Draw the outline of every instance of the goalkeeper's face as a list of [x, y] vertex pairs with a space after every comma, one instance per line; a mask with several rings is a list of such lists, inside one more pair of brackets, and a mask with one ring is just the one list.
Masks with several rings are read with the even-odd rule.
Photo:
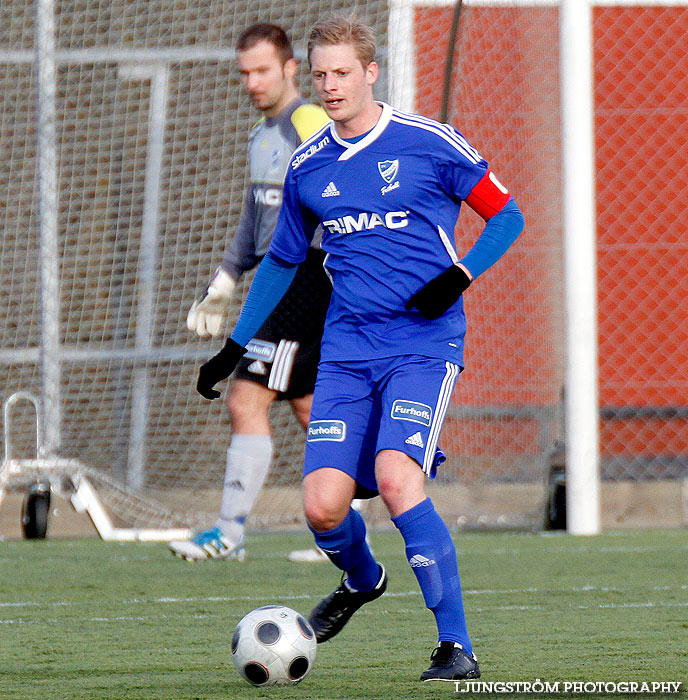
[[353, 137], [361, 129], [368, 130], [376, 122], [379, 115], [379, 109], [374, 100], [373, 87], [378, 75], [378, 66], [374, 61], [363, 67], [353, 44], [315, 45], [311, 54], [311, 75], [315, 91], [329, 117], [338, 124], [338, 131], [343, 135], [342, 130]]
[[269, 117], [277, 116], [294, 98], [296, 93], [294, 80], [297, 64], [293, 58], [283, 63], [274, 45], [267, 41], [260, 41], [252, 47], [238, 52], [237, 59], [242, 84], [255, 107], [265, 113]]

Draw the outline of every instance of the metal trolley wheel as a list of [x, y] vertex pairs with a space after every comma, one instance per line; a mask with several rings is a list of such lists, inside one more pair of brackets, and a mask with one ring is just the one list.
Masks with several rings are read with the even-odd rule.
[[[8, 491], [24, 488], [26, 493], [21, 512], [21, 526], [25, 539], [45, 539], [47, 534], [52, 491], [69, 500], [78, 513], [87, 512], [102, 539], [112, 541], [167, 541], [187, 539], [191, 537], [192, 531], [188, 528], [134, 528], [116, 527], [85, 473], [90, 471], [81, 461], [70, 458], [62, 458], [44, 446], [42, 431], [41, 404], [35, 396], [26, 392], [16, 392], [6, 399], [3, 404], [5, 451], [4, 459], [0, 460], [0, 506]], [[36, 456], [32, 458], [14, 458], [11, 442], [11, 409], [19, 401], [27, 401], [34, 406], [36, 419]], [[129, 494], [134, 502], [167, 513], [155, 503]], [[129, 492], [112, 482], [105, 481], [125, 495]]]
[[49, 484], [41, 483], [37, 483], [28, 488], [23, 504], [21, 521], [23, 534], [25, 539], [45, 539], [47, 531], [51, 497]]
[[[21, 471], [20, 465], [32, 464], [33, 469], [37, 468], [39, 461], [44, 456], [44, 452], [39, 400], [32, 394], [20, 391], [13, 394], [6, 399], [3, 406], [4, 432], [4, 447], [5, 457], [0, 467], [0, 502], [8, 487], [12, 487], [12, 479], [10, 475], [14, 475], [16, 481], [20, 481]], [[51, 488], [49, 479], [34, 475], [33, 480], [24, 480], [22, 485], [26, 484], [26, 495], [22, 506], [21, 523], [23, 534], [26, 539], [42, 539], [46, 538], [50, 506]], [[36, 425], [36, 458], [32, 460], [17, 460], [12, 458], [11, 431], [10, 427], [12, 407], [20, 401], [25, 401], [33, 405], [35, 411]]]

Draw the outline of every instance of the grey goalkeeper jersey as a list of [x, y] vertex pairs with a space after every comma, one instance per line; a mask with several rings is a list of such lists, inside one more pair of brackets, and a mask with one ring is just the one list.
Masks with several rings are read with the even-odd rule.
[[235, 234], [228, 248], [221, 265], [233, 279], [238, 280], [243, 273], [255, 267], [268, 250], [276, 224], [282, 199], [283, 183], [290, 160], [294, 150], [328, 121], [328, 117], [320, 107], [305, 102], [302, 98], [298, 98], [275, 118], [262, 117], [251, 130], [248, 143], [249, 182], [246, 189], [241, 217]]

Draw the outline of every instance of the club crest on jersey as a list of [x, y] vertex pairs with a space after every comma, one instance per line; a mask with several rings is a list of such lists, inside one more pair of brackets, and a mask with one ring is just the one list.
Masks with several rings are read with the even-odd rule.
[[378, 162], [378, 171], [385, 182], [392, 183], [396, 179], [399, 169], [399, 159], [389, 160]]
[[393, 419], [410, 421], [421, 424], [425, 426], [430, 426], [432, 415], [432, 409], [430, 406], [416, 402], [404, 400], [395, 400], [392, 406], [391, 415]]
[[309, 423], [307, 431], [307, 442], [322, 441], [332, 441], [343, 442], [346, 435], [346, 424], [340, 420], [316, 420]]
[[274, 169], [276, 168], [280, 165], [280, 161], [281, 153], [279, 149], [274, 149], [272, 153], [272, 161], [271, 165], [273, 170]]
[[400, 187], [400, 182], [396, 179], [399, 169], [399, 159], [378, 162], [378, 170], [381, 176], [388, 184], [380, 188], [381, 194], [384, 195], [391, 191]]

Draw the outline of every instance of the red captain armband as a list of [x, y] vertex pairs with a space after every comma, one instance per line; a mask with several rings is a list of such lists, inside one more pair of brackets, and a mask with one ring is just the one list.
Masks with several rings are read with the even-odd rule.
[[488, 169], [485, 174], [472, 190], [464, 201], [484, 219], [488, 220], [502, 209], [509, 200], [511, 195], [508, 191], [499, 181], [492, 172]]

